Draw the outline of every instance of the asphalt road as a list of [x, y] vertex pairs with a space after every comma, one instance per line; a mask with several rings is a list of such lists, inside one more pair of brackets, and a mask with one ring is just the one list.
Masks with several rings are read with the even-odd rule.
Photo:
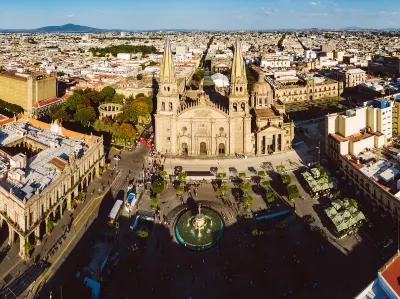
[[[94, 236], [107, 235], [107, 216], [116, 198], [122, 190], [125, 196], [128, 180], [135, 178], [136, 179], [141, 178], [142, 172], [142, 168], [150, 149], [142, 144], [139, 148], [134, 151], [122, 151], [121, 156], [121, 161], [118, 162], [118, 166], [113, 170], [108, 170], [100, 181], [105, 187], [115, 179], [111, 187], [104, 196], [99, 195], [88, 202], [82, 211], [75, 217], [73, 230], [71, 228], [72, 237], [70, 241], [60, 249], [60, 254], [52, 264], [50, 268], [45, 270], [43, 274], [37, 279], [27, 291], [30, 290], [32, 294], [40, 290], [40, 298], [47, 298], [52, 291], [52, 299], [61, 298], [62, 285], [69, 279], [75, 275], [77, 268], [89, 262], [86, 252], [90, 252], [90, 246]], [[117, 162], [111, 158], [116, 154], [116, 150], [111, 150], [110, 157], [112, 160], [112, 168], [116, 165]], [[88, 187], [89, 192], [93, 188], [97, 189], [100, 185], [99, 182]], [[65, 289], [63, 293], [68, 292]], [[110, 177], [111, 172], [114, 174]]]

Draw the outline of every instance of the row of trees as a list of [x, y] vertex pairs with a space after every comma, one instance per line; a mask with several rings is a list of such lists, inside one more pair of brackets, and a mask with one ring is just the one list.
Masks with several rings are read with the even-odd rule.
[[0, 109], [2, 109], [15, 113], [21, 113], [23, 112], [23, 108], [21, 106], [14, 104], [9, 103], [1, 99], [0, 100]]
[[146, 55], [154, 53], [155, 54], [160, 54], [160, 53], [154, 46], [140, 45], [116, 45], [112, 46], [103, 48], [91, 48], [90, 50], [93, 54], [95, 56], [101, 57], [105, 57], [108, 53], [112, 54], [115, 58], [119, 53], [131, 53], [135, 54], [138, 53], [142, 53], [142, 55]]
[[[131, 96], [127, 97], [116, 92], [114, 88], [109, 86], [104, 88], [99, 92], [91, 89], [77, 90], [61, 105], [51, 107], [49, 112], [52, 119], [62, 121], [60, 122], [73, 120], [81, 122], [83, 126], [89, 126], [96, 120], [99, 114], [97, 109], [100, 104], [110, 102], [124, 105], [122, 113], [117, 116], [116, 120], [119, 124], [126, 123], [130, 123], [134, 124], [138, 122], [138, 117], [148, 118], [153, 108], [152, 97], [146, 97], [142, 92], [135, 97]], [[108, 126], [112, 126], [113, 121], [109, 120], [101, 120], [103, 123], [95, 125], [103, 131], [110, 131]]]

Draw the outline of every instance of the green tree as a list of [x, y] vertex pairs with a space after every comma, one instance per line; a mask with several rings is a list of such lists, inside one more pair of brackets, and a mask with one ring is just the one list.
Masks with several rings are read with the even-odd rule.
[[335, 199], [339, 197], [341, 192], [339, 191], [341, 190], [337, 189], [333, 191], [332, 194], [333, 195]]
[[222, 196], [225, 196], [226, 195], [228, 191], [227, 186], [220, 186], [222, 187], [218, 188], [218, 194]]
[[262, 184], [266, 189], [269, 189], [271, 185], [270, 181], [263, 181]]
[[115, 89], [110, 86], [107, 86], [102, 89], [102, 93], [106, 101], [110, 101], [114, 96], [116, 92]]
[[282, 183], [286, 185], [289, 185], [291, 182], [291, 177], [289, 175], [285, 174], [281, 176]]
[[321, 181], [326, 182], [328, 181], [328, 174], [325, 172], [323, 172], [320, 176]]
[[154, 198], [152, 198], [150, 202], [150, 204], [152, 208], [156, 208], [158, 206], [159, 202], [158, 198], [156, 197]]
[[353, 199], [350, 200], [350, 205], [357, 209], [358, 209], [358, 203]]
[[244, 182], [240, 184], [240, 187], [244, 193], [248, 193], [250, 190], [250, 182]]
[[216, 177], [222, 179], [226, 178], [226, 176], [227, 176], [225, 172], [219, 172]]
[[183, 186], [178, 186], [176, 189], [176, 195], [181, 196], [183, 195], [184, 191], [184, 190]]
[[111, 102], [119, 104], [122, 104], [124, 102], [125, 96], [121, 94], [115, 93], [111, 100]]
[[125, 98], [125, 104], [128, 104], [126, 105], [131, 106], [132, 102], [136, 99], [131, 95]]
[[271, 191], [269, 192], [268, 192], [266, 196], [268, 204], [269, 203], [271, 203], [275, 201], [276, 200], [276, 196], [275, 192]]
[[132, 106], [135, 110], [136, 111], [138, 116], [144, 117], [148, 117], [149, 113], [148, 105], [146, 103], [142, 102], [134, 102], [132, 105]]
[[286, 188], [288, 197], [290, 201], [291, 200], [299, 197], [300, 194], [298, 189], [297, 185], [288, 185]]
[[239, 178], [245, 178], [246, 177], [246, 173], [244, 172], [240, 172], [239, 174]]
[[159, 171], [159, 176], [163, 179], [165, 179], [166, 175], [167, 177], [167, 172], [163, 170], [161, 171]]
[[116, 122], [111, 126], [111, 130], [110, 131], [114, 138], [119, 139], [120, 137], [120, 125]]
[[137, 115], [138, 115], [136, 110], [133, 106], [129, 105], [124, 105], [121, 113], [117, 115], [117, 121], [121, 123], [125, 122], [129, 122], [136, 123], [137, 121]]
[[125, 123], [123, 123], [120, 127], [120, 137], [125, 140], [128, 139], [129, 139], [131, 142], [136, 134], [136, 131], [131, 124]]
[[47, 224], [46, 225], [46, 229], [48, 233], [51, 233], [54, 227], [54, 222], [52, 220], [48, 220]]
[[254, 205], [254, 201], [252, 197], [250, 196], [244, 196], [242, 201], [243, 203], [243, 208], [247, 210], [250, 210]]
[[55, 112], [55, 113], [51, 115], [51, 118], [54, 120], [58, 120], [62, 123], [64, 121], [69, 121], [71, 118], [71, 116], [66, 110], [60, 109], [59, 110]]
[[142, 74], [138, 74], [137, 76], [137, 80], [142, 80], [143, 79], [143, 75]]
[[180, 172], [178, 175], [178, 180], [181, 181], [185, 181], [187, 177], [187, 173], [183, 171], [184, 172]]
[[152, 189], [153, 193], [160, 194], [164, 191], [165, 187], [165, 181], [160, 179], [156, 180], [154, 180], [152, 184]]
[[258, 176], [262, 178], [266, 176], [266, 175], [265, 171], [258, 171]]
[[92, 90], [86, 94], [87, 98], [91, 101], [91, 103], [96, 105], [97, 107], [97, 104], [104, 102], [105, 97], [104, 96], [101, 92], [97, 92], [97, 91]]
[[93, 126], [96, 131], [101, 132], [101, 131], [106, 132], [110, 132], [111, 128], [111, 126], [102, 120], [97, 119], [94, 123], [94, 125]]
[[34, 246], [28, 241], [27, 241], [24, 246], [25, 251], [25, 255], [28, 257], [30, 257], [34, 249]]
[[95, 110], [91, 107], [86, 107], [88, 108], [83, 108], [77, 111], [74, 116], [74, 120], [77, 121], [81, 122], [84, 127], [89, 126], [91, 122], [92, 122], [96, 119], [96, 115]]

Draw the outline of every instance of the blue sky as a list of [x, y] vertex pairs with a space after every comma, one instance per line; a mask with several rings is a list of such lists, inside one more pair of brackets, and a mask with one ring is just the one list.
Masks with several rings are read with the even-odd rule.
[[28, 29], [51, 25], [59, 25], [70, 23], [108, 29], [149, 29], [172, 28], [222, 30], [241, 29], [307, 28], [313, 27], [326, 28], [342, 28], [348, 26], [357, 26], [365, 28], [382, 28], [393, 27], [400, 28], [400, 1], [390, 0], [382, 0], [378, 1], [366, 0], [307, 1], [303, 0], [240, 0], [205, 0], [201, 1], [179, 0], [168, 1], [164, 0], [141, 1], [135, 0], [70, 0], [66, 1], [54, 0], [0, 0], [0, 28]]

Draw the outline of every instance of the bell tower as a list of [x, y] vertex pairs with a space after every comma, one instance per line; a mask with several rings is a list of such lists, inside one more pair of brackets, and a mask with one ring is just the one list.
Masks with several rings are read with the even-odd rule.
[[167, 39], [165, 43], [163, 59], [161, 64], [160, 73], [158, 84], [159, 85], [157, 97], [157, 110], [154, 116], [155, 120], [155, 145], [157, 150], [164, 153], [177, 154], [177, 135], [176, 131], [177, 125], [177, 114], [179, 103], [179, 95], [178, 86], [172, 52], [170, 41]]
[[172, 53], [171, 45], [169, 39], [166, 39], [165, 43], [163, 59], [161, 65], [160, 69], [159, 86], [157, 98], [157, 113], [166, 114], [168, 115], [175, 114], [178, 108], [179, 103], [179, 99], [178, 86], [175, 72], [175, 68]]
[[239, 39], [236, 39], [234, 50], [234, 55], [232, 64], [231, 77], [231, 83], [229, 97], [229, 112], [236, 114], [244, 114], [249, 113], [249, 95], [247, 89], [247, 81], [245, 65], [242, 53], [241, 43], [240, 43]]

